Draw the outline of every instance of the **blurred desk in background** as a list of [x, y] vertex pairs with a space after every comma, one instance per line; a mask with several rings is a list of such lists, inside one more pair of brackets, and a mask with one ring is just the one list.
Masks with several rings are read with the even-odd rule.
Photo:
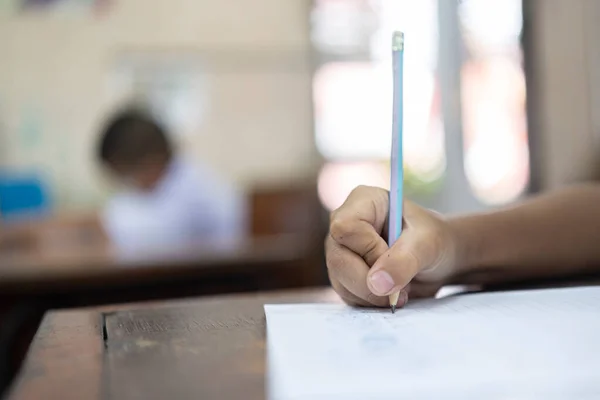
[[8, 296], [50, 296], [55, 307], [78, 306], [145, 299], [210, 294], [308, 286], [326, 283], [325, 266], [313, 258], [314, 252], [312, 241], [303, 235], [283, 234], [249, 238], [233, 242], [207, 242], [166, 249], [153, 249], [140, 254], [118, 254], [104, 247], [74, 247], [68, 251], [14, 252], [0, 253], [0, 298]]
[[203, 239], [196, 242], [128, 254], [116, 253], [93, 233], [93, 227], [61, 217], [48, 226], [42, 240], [30, 243], [25, 240], [21, 246], [10, 244], [0, 249], [0, 298], [4, 295], [61, 295], [65, 306], [130, 301], [150, 296], [165, 297], [301, 287], [328, 283], [324, 265], [323, 241], [327, 228], [315, 186], [311, 184], [270, 188], [255, 188], [250, 197], [251, 228], [249, 237], [232, 242], [219, 242]]

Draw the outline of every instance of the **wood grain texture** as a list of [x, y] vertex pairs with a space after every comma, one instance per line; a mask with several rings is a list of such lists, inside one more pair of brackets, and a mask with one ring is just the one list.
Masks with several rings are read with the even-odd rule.
[[92, 399], [101, 398], [101, 387], [100, 382], [102, 370], [103, 346], [101, 323], [100, 315], [96, 312], [86, 311], [50, 312], [45, 316], [30, 348], [25, 362], [14, 384], [11, 399]]
[[265, 395], [265, 319], [263, 307], [264, 303], [307, 302], [340, 302], [339, 298], [329, 289], [306, 290], [223, 296], [194, 300], [165, 302], [133, 305], [111, 308], [49, 313], [44, 320], [20, 374], [8, 399], [239, 399], [263, 399]]

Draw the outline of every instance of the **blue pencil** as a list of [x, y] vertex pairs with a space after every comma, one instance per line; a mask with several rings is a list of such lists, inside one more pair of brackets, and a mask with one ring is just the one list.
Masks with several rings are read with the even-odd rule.
[[[393, 113], [392, 136], [391, 171], [389, 218], [388, 245], [391, 247], [401, 235], [403, 223], [403, 180], [404, 176], [403, 165], [403, 78], [404, 34], [401, 32], [394, 32], [392, 39], [393, 86]], [[399, 291], [389, 296], [392, 313], [395, 312], [397, 303], [399, 298]]]

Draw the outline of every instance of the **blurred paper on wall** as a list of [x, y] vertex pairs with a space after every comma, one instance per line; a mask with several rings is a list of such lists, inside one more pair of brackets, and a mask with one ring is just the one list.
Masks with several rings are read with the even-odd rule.
[[0, 15], [3, 14], [12, 14], [16, 12], [16, 11], [19, 7], [20, 0], [3, 0], [1, 1], [0, 2]]
[[208, 95], [206, 75], [202, 71], [201, 61], [192, 55], [170, 54], [133, 54], [127, 55], [118, 60], [109, 78], [108, 93], [111, 103], [127, 104], [132, 102], [149, 108], [167, 127], [169, 131], [179, 136], [189, 136], [197, 134], [206, 114]]
[[12, 3], [11, 9], [18, 12], [48, 12], [60, 14], [75, 14], [98, 13], [106, 11], [112, 0], [13, 0], [7, 2]]

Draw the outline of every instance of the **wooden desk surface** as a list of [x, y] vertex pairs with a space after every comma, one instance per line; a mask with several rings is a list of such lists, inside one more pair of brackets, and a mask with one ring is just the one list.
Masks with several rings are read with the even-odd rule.
[[339, 302], [337, 295], [330, 289], [306, 290], [223, 296], [192, 300], [130, 305], [114, 308], [73, 310], [47, 313], [9, 395], [9, 399], [191, 399], [265, 399], [265, 320], [263, 304], [275, 302]]
[[[312, 289], [217, 296], [185, 300], [154, 302], [49, 312], [45, 316], [32, 344], [19, 374], [13, 383], [8, 400], [40, 399], [214, 399], [265, 399], [265, 376], [266, 368], [264, 303], [309, 302], [341, 302], [331, 288]], [[599, 284], [599, 281], [582, 280], [566, 282], [545, 287]]]

